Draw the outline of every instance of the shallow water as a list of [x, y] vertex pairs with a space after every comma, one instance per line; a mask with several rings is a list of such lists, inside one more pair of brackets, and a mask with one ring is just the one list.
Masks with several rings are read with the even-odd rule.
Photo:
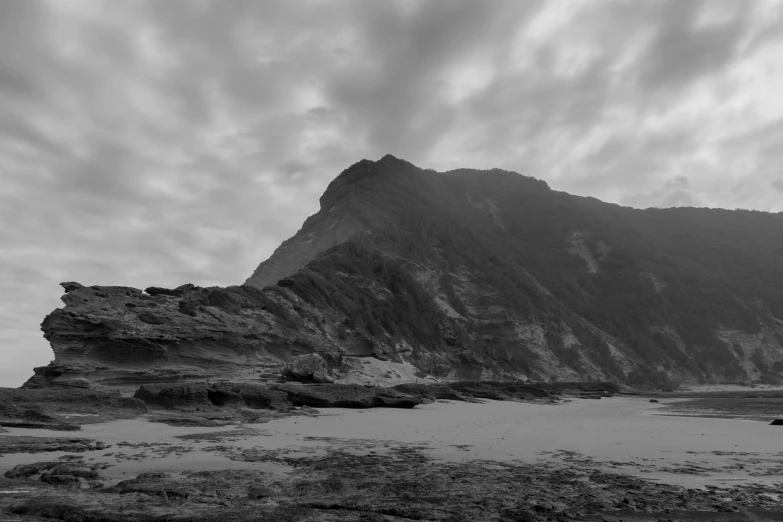
[[63, 452], [24, 453], [10, 454], [0, 457], [0, 475], [18, 464], [54, 460], [67, 455], [83, 457], [87, 463], [106, 463], [112, 466], [100, 472], [107, 477], [106, 485], [111, 485], [119, 481], [134, 477], [143, 472], [157, 472], [180, 473], [184, 471], [211, 471], [225, 469], [252, 469], [275, 473], [287, 472], [291, 470], [290, 466], [273, 462], [236, 462], [217, 452], [204, 450], [217, 444], [213, 442], [193, 442], [176, 438], [182, 435], [222, 432], [238, 428], [236, 426], [212, 427], [174, 427], [141, 419], [125, 419], [106, 423], [84, 425], [80, 432], [8, 428], [8, 435], [17, 435], [97, 439], [112, 446], [107, 449], [77, 453]]

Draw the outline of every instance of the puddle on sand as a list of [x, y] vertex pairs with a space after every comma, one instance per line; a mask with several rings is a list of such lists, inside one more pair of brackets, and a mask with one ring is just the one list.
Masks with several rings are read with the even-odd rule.
[[[216, 443], [231, 447], [235, 442], [218, 443], [214, 441], [194, 442], [177, 439], [178, 435], [206, 434], [229, 431], [232, 426], [216, 427], [173, 427], [140, 419], [126, 419], [107, 423], [86, 425], [78, 432], [9, 428], [7, 435], [80, 438], [94, 439], [110, 444], [108, 448], [77, 453], [59, 451], [34, 453], [16, 453], [0, 456], [0, 475], [20, 464], [58, 460], [63, 456], [82, 457], [87, 464], [105, 463], [111, 466], [99, 472], [106, 478], [104, 482], [108, 485], [134, 477], [143, 472], [162, 472], [175, 474], [187, 471], [213, 471], [227, 469], [251, 469], [271, 473], [286, 473], [292, 470], [290, 466], [276, 462], [250, 462], [234, 461], [215, 449]], [[262, 437], [256, 437], [255, 446], [261, 442]], [[234, 430], [241, 438], [243, 430]]]

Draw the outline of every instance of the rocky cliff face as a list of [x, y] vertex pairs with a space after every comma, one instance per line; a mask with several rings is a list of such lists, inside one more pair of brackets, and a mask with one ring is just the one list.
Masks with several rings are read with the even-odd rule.
[[[83, 387], [95, 386], [136, 387], [141, 384], [215, 380], [252, 381], [277, 379], [286, 368], [285, 363], [295, 356], [317, 352], [326, 361], [329, 378], [346, 383], [362, 383], [427, 381], [426, 372], [443, 376], [452, 366], [452, 355], [436, 346], [426, 350], [356, 320], [355, 307], [395, 314], [401, 310], [427, 318], [425, 323], [410, 326], [417, 335], [431, 335], [426, 329], [448, 320], [420, 293], [410, 305], [404, 296], [393, 296], [379, 290], [378, 276], [394, 278], [399, 287], [416, 293], [416, 284], [410, 277], [379, 255], [347, 243], [331, 250], [293, 276], [263, 290], [250, 286], [200, 288], [188, 284], [176, 289], [148, 288], [145, 292], [135, 288], [102, 286], [85, 287], [77, 283], [63, 283], [65, 307], [49, 314], [41, 326], [56, 355], [50, 366], [35, 368], [35, 374], [24, 386], [30, 388], [57, 385]], [[435, 344], [445, 346], [443, 339], [435, 336]], [[329, 295], [321, 294], [325, 286], [329, 285]], [[365, 268], [354, 272], [352, 266]]]
[[666, 385], [671, 381], [773, 381], [783, 378], [783, 224], [782, 214], [701, 209], [635, 210], [553, 191], [542, 181], [501, 170], [434, 173], [388, 155], [377, 162], [362, 160], [336, 178], [321, 198], [321, 210], [254, 272], [243, 286], [224, 288], [137, 289], [66, 284], [65, 307], [47, 316], [42, 327], [56, 354], [52, 365], [37, 370], [28, 387], [54, 383], [123, 385], [160, 381], [221, 379], [240, 380], [274, 376], [290, 356], [317, 352], [325, 358], [331, 378], [344, 382], [380, 382], [435, 378], [480, 380], [512, 378], [627, 381], [636, 384]]
[[[694, 381], [780, 380], [783, 370], [783, 214], [702, 209], [635, 210], [553, 191], [542, 181], [501, 170], [480, 171], [464, 169], [443, 173], [425, 170], [388, 155], [377, 162], [361, 161], [343, 172], [321, 197], [321, 210], [248, 279], [247, 285], [262, 287], [274, 279], [294, 273], [308, 259], [314, 259], [327, 248], [350, 241], [387, 256], [415, 280], [450, 323], [448, 328], [462, 337], [452, 348], [463, 355], [455, 368], [476, 378], [515, 377], [573, 379], [612, 379], [665, 385], [669, 380]], [[312, 241], [312, 230], [318, 230], [319, 243]], [[351, 223], [351, 228], [337, 228], [339, 223]], [[268, 270], [269, 265], [290, 270]]]

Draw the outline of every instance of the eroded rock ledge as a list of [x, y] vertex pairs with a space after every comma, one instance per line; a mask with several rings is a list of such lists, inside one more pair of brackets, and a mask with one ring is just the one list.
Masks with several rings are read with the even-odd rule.
[[[436, 384], [403, 384], [391, 387], [335, 384], [262, 384], [218, 382], [167, 385], [163, 384], [141, 386], [134, 396], [152, 407], [206, 412], [213, 408], [231, 407], [288, 411], [292, 406], [359, 408], [381, 407], [412, 408], [419, 404], [440, 400], [475, 402], [481, 399], [504, 400], [549, 400], [557, 393], [567, 392], [610, 395], [618, 390], [611, 384], [596, 384], [580, 385], [576, 383], [555, 386], [549, 385], [539, 386], [510, 382], [459, 382]], [[580, 386], [590, 391], [579, 391]]]
[[34, 376], [24, 386], [29, 389], [55, 385], [88, 388], [96, 384], [134, 388], [144, 383], [196, 381], [223, 378], [237, 381], [278, 377], [283, 364], [294, 355], [318, 352], [332, 362], [339, 356], [339, 343], [330, 337], [328, 325], [328, 314], [309, 309], [283, 290], [264, 292], [251, 287], [207, 288], [185, 285], [172, 290], [152, 286], [145, 291], [130, 287], [100, 286], [86, 287], [74, 282], [61, 283], [66, 292], [62, 297], [65, 307], [54, 311], [43, 320], [42, 329], [55, 354], [55, 359], [49, 366], [36, 368]]
[[[459, 353], [444, 353], [442, 342], [434, 347], [416, 347], [385, 332], [371, 332], [363, 325], [353, 321], [348, 313], [301, 296], [308, 282], [307, 275], [300, 275], [263, 290], [248, 286], [202, 288], [189, 284], [172, 289], [151, 287], [143, 291], [135, 288], [115, 286], [86, 286], [73, 282], [62, 283], [64, 308], [56, 309], [44, 319], [41, 327], [56, 357], [48, 366], [35, 368], [35, 374], [23, 387], [28, 388], [59, 386], [86, 388], [105, 386], [133, 390], [143, 384], [215, 381], [250, 382], [279, 380], [282, 374], [293, 380], [330, 382], [338, 377], [347, 382], [368, 382], [391, 375], [413, 377], [440, 371], [445, 376], [454, 366]], [[358, 276], [350, 276], [341, 287], [347, 296], [364, 283]], [[432, 331], [445, 330], [433, 322]], [[352, 372], [361, 377], [345, 380]]]

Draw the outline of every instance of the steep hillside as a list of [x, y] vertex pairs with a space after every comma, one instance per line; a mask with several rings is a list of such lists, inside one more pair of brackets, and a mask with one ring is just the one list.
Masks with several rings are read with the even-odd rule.
[[377, 162], [362, 160], [340, 174], [321, 197], [321, 208], [240, 286], [204, 289], [189, 284], [175, 289], [84, 286], [65, 282], [64, 307], [49, 314], [41, 326], [56, 355], [50, 366], [39, 368], [26, 386], [135, 386], [142, 383], [216, 379], [238, 381], [276, 378], [292, 356], [317, 353], [323, 357], [331, 378], [341, 382], [388, 383], [421, 379], [486, 380], [518, 379], [605, 380], [666, 386], [673, 381], [783, 381], [783, 214], [701, 209], [636, 210], [551, 190], [545, 182], [503, 170], [458, 170], [437, 174], [388, 155]]
[[[334, 179], [321, 199], [321, 210], [257, 269], [245, 284], [262, 288], [290, 275], [331, 247], [349, 242], [388, 256], [386, 262], [401, 267], [448, 320], [449, 328], [458, 334], [451, 348], [473, 363], [484, 377], [506, 373], [533, 378], [606, 379], [665, 382], [670, 378], [689, 381], [776, 380], [783, 375], [783, 224], [782, 214], [688, 208], [638, 210], [553, 191], [542, 181], [501, 170], [480, 171], [463, 169], [442, 173], [423, 170], [389, 155], [376, 162], [362, 160]], [[439, 344], [378, 320], [362, 319], [374, 335], [389, 335], [429, 350], [440, 350]], [[321, 273], [319, 283], [325, 285], [335, 277], [335, 271]], [[342, 311], [359, 320], [365, 309]], [[434, 331], [440, 320], [422, 328]], [[381, 280], [375, 282], [397, 296]]]

